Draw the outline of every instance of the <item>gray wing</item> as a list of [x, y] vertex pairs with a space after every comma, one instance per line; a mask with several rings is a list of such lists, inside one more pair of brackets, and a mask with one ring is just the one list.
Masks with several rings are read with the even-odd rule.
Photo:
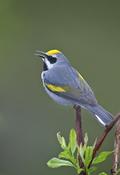
[[63, 87], [67, 87], [67, 91], [65, 93], [63, 92], [57, 92], [57, 96], [58, 95], [62, 97], [76, 101], [77, 101], [81, 104], [96, 104], [97, 102], [93, 92], [90, 87], [80, 74], [73, 68], [68, 65], [64, 65], [62, 66], [57, 66], [47, 71], [44, 76], [44, 82], [48, 84], [51, 84], [57, 86]]

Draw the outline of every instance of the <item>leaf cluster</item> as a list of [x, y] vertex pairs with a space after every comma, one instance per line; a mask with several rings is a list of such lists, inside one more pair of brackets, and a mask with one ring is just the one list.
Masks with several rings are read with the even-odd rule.
[[[88, 175], [90, 175], [98, 169], [97, 164], [99, 164], [105, 161], [107, 158], [113, 151], [106, 151], [100, 152], [93, 160], [93, 152], [96, 144], [96, 140], [92, 146], [89, 146], [88, 143], [88, 137], [86, 133], [84, 139], [84, 145], [80, 144], [80, 146], [78, 146], [76, 137], [76, 133], [74, 129], [71, 129], [70, 132], [69, 137], [69, 141], [67, 145], [65, 138], [59, 134], [61, 132], [57, 133], [57, 138], [62, 150], [59, 154], [57, 158], [55, 157], [51, 159], [47, 162], [47, 165], [51, 168], [56, 168], [64, 166], [72, 167], [76, 170], [77, 174], [79, 174], [83, 171], [84, 172]], [[98, 174], [100, 175], [108, 175], [104, 172], [100, 173]]]

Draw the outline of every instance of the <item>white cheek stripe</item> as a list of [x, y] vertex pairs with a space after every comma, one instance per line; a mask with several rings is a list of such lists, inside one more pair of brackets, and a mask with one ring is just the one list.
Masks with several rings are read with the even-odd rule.
[[52, 65], [45, 57], [45, 62], [49, 70], [50, 69], [53, 67], [53, 63]]

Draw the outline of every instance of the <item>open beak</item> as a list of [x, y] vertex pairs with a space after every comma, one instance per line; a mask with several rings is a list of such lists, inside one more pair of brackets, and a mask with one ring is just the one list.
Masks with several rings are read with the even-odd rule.
[[48, 56], [45, 52], [37, 50], [36, 50], [35, 54], [33, 55], [35, 55], [42, 58], [43, 62], [44, 60], [47, 56]]

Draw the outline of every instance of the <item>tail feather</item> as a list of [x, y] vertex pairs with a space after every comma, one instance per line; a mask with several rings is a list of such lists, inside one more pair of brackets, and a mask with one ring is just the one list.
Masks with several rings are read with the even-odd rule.
[[95, 105], [97, 106], [87, 106], [86, 108], [92, 113], [93, 113], [97, 120], [104, 126], [105, 126], [109, 125], [112, 121], [113, 119], [112, 114], [111, 114], [101, 106], [99, 105]]

